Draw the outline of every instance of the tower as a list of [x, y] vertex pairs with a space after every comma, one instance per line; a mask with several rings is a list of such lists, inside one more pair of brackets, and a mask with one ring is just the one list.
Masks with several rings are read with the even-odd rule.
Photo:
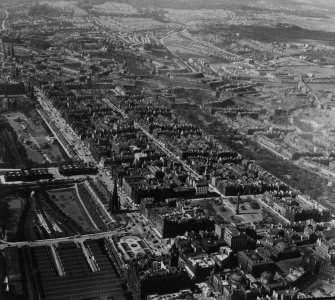
[[113, 193], [110, 200], [110, 209], [111, 213], [117, 213], [119, 212], [121, 208], [120, 201], [117, 190], [117, 183], [115, 179], [114, 184], [114, 188]]
[[235, 214], [236, 212], [236, 215], [239, 215], [240, 211], [239, 209], [240, 203], [241, 197], [240, 199], [240, 194], [238, 194], [237, 203], [236, 210]]

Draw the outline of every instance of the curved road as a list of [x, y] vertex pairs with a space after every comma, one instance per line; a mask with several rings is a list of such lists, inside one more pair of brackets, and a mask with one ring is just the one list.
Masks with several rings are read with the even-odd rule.
[[6, 26], [6, 22], [9, 16], [9, 12], [6, 10], [1, 10], [4, 11], [6, 15], [2, 22], [1, 29], [1, 31], [5, 31], [7, 29]]

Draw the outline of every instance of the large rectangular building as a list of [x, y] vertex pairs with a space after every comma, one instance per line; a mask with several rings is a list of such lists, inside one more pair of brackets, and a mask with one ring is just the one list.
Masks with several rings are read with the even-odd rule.
[[278, 269], [274, 261], [270, 259], [268, 255], [260, 248], [257, 248], [259, 249], [253, 251], [249, 250], [243, 251], [238, 252], [238, 262], [240, 267], [245, 273], [250, 274], [257, 278], [265, 271], [274, 272]]
[[146, 256], [138, 259], [134, 259], [129, 265], [126, 274], [127, 283], [129, 291], [132, 292], [132, 296], [134, 300], [146, 299], [147, 296], [153, 294], [162, 294], [175, 293], [181, 290], [191, 288], [191, 280], [184, 269], [173, 267], [166, 265], [163, 259], [150, 256]]
[[49, 173], [48, 169], [24, 169], [20, 170], [14, 171], [9, 171], [5, 173], [4, 177], [6, 182], [25, 181], [36, 181], [44, 179], [44, 180], [53, 178], [53, 174]]
[[247, 237], [245, 234], [241, 233], [234, 227], [230, 225], [231, 226], [226, 226], [224, 229], [224, 233], [223, 237], [224, 241], [228, 244], [229, 247], [235, 251], [239, 251], [243, 250], [247, 248]]
[[174, 237], [178, 235], [183, 235], [187, 232], [193, 231], [198, 232], [201, 230], [206, 231], [214, 231], [214, 220], [210, 219], [200, 208], [189, 206], [191, 207], [186, 206], [177, 208], [173, 208], [166, 206], [159, 207], [157, 206], [153, 206], [143, 210], [147, 212], [147, 217], [162, 236], [164, 238]]
[[103, 238], [99, 240], [88, 240], [83, 243], [65, 242], [61, 243], [57, 246], [42, 246], [23, 249], [24, 261], [28, 284], [31, 288], [29, 297], [32, 299], [61, 300], [75, 300], [94, 299], [98, 300], [113, 299], [126, 299], [117, 274], [112, 264], [111, 259], [106, 249], [106, 242]]

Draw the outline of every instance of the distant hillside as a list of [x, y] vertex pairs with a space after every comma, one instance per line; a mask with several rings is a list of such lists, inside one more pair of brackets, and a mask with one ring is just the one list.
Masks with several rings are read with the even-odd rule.
[[[75, 2], [87, 5], [101, 4], [111, 2], [126, 3], [138, 8], [152, 6], [164, 8], [187, 9], [209, 9], [235, 7], [249, 5], [257, 8], [264, 9], [264, 7], [271, 9], [280, 9], [284, 8], [289, 9], [302, 9], [329, 11], [335, 11], [335, 0], [252, 0], [254, 1], [246, 0], [76, 0]], [[12, 5], [39, 2], [35, 0], [0, 0], [0, 7], [4, 7]], [[53, 2], [57, 2], [59, 0], [52, 0]]]
[[229, 6], [251, 5], [262, 8], [267, 7], [271, 8], [306, 9], [319, 9], [324, 10], [335, 9], [335, 0], [252, 0], [254, 1], [246, 0], [121, 0], [117, 1], [91, 0], [79, 0], [79, 2], [85, 2], [88, 4], [96, 3], [115, 2], [127, 3], [136, 7], [151, 6], [155, 6], [164, 8], [187, 9], [222, 8]]
[[34, 0], [0, 0], [0, 8], [3, 8], [16, 5], [23, 4], [35, 3], [38, 1]]

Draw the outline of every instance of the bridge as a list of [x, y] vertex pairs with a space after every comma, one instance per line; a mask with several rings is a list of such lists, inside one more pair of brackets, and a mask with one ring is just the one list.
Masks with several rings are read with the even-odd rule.
[[7, 242], [3, 240], [0, 240], [0, 250], [2, 250], [9, 247], [16, 247], [21, 248], [27, 246], [29, 247], [48, 246], [56, 245], [62, 242], [70, 241], [75, 242], [81, 243], [85, 241], [85, 240], [89, 240], [93, 239], [94, 240], [104, 238], [110, 239], [114, 236], [116, 236], [122, 234], [122, 229], [126, 228], [126, 224], [125, 226], [118, 228], [118, 230], [111, 232], [104, 232], [91, 234], [71, 236], [67, 237], [49, 239], [32, 241], [12, 242]]

